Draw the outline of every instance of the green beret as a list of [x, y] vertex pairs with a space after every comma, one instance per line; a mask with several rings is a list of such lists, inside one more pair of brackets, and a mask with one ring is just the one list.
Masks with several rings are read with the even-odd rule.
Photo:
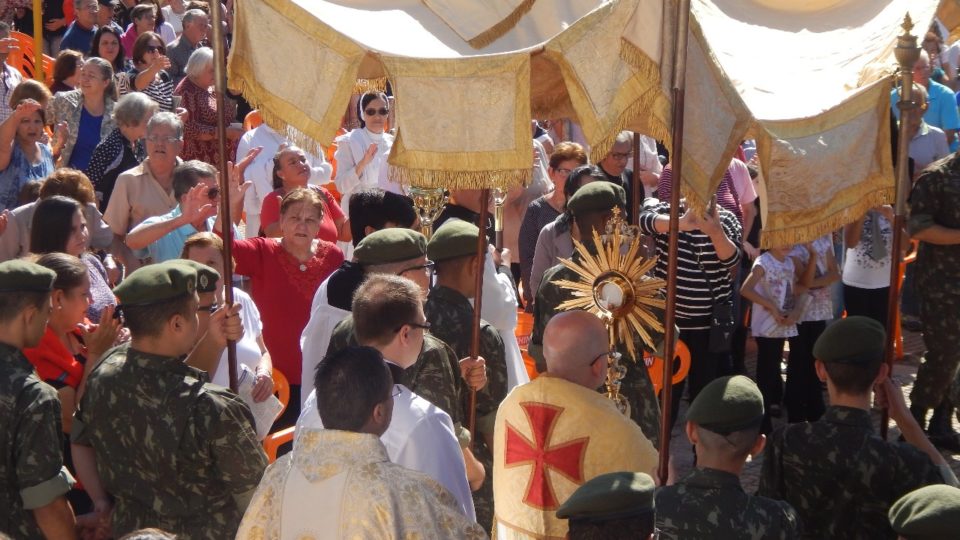
[[850, 316], [830, 324], [823, 332], [816, 342], [813, 349], [814, 357], [825, 363], [837, 363], [855, 365], [862, 365], [875, 362], [883, 357], [886, 343], [886, 333], [883, 325], [871, 318], [862, 316]]
[[375, 231], [360, 241], [354, 250], [354, 254], [358, 262], [365, 265], [374, 265], [385, 264], [414, 259], [425, 256], [427, 252], [427, 245], [426, 238], [419, 232], [404, 228], [390, 228]]
[[442, 224], [434, 233], [427, 245], [428, 258], [436, 262], [477, 254], [477, 244], [480, 231], [476, 225], [459, 219], [451, 219]]
[[16, 259], [0, 263], [0, 292], [51, 292], [57, 274], [52, 270], [37, 264], [20, 259]]
[[179, 261], [170, 260], [162, 263], [145, 266], [133, 272], [119, 285], [113, 291], [118, 298], [121, 306], [143, 306], [155, 304], [192, 294], [196, 291], [197, 271]]
[[687, 420], [695, 423], [705, 429], [723, 435], [760, 426], [764, 415], [763, 397], [756, 384], [749, 377], [739, 375], [717, 378], [703, 388], [691, 404], [687, 412]]
[[616, 206], [626, 208], [626, 195], [623, 188], [608, 181], [593, 181], [579, 188], [567, 202], [567, 207], [574, 216], [582, 215], [586, 213], [607, 211]]
[[192, 268], [197, 274], [197, 280], [196, 291], [200, 294], [216, 292], [216, 284], [221, 276], [215, 269], [199, 262], [188, 259], [173, 259], [171, 262], [184, 264]]
[[595, 521], [607, 521], [634, 517], [653, 512], [655, 483], [648, 474], [631, 472], [615, 472], [597, 476], [581, 485], [556, 511], [556, 516], [560, 519]]
[[944, 540], [957, 538], [960, 530], [960, 489], [946, 485], [938, 484], [920, 488], [903, 496], [891, 506], [888, 515], [892, 527], [899, 535], [910, 540]]

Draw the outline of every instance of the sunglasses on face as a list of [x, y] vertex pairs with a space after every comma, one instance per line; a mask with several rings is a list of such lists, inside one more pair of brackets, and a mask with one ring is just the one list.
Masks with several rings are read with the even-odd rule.
[[162, 46], [151, 45], [146, 48], [146, 52], [160, 52], [160, 53], [164, 52], [164, 47]]
[[387, 108], [380, 108], [378, 109], [370, 108], [365, 110], [365, 114], [368, 116], [377, 116], [375, 115], [383, 116], [387, 116], [389, 111]]
[[207, 195], [209, 200], [214, 200], [220, 195], [220, 191], [219, 187], [213, 187], [208, 190]]

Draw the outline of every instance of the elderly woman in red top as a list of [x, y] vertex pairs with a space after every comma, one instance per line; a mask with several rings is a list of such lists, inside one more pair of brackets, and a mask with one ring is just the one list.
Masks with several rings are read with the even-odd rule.
[[295, 146], [282, 145], [273, 158], [273, 191], [264, 198], [261, 211], [261, 236], [274, 237], [279, 236], [280, 202], [285, 195], [294, 189], [308, 187], [319, 192], [324, 202], [324, 214], [317, 238], [330, 242], [351, 240], [349, 225], [345, 227], [346, 219], [342, 209], [329, 191], [319, 186], [307, 186], [312, 170], [303, 150]]
[[[274, 367], [285, 375], [290, 383], [290, 399], [288, 408], [273, 426], [277, 428], [293, 425], [299, 415], [301, 372], [300, 336], [309, 318], [312, 299], [319, 286], [345, 259], [336, 244], [317, 238], [324, 214], [324, 200], [318, 192], [308, 188], [297, 188], [286, 194], [280, 204], [280, 238], [233, 239], [232, 251], [237, 273], [252, 278], [252, 296], [262, 316], [264, 342], [271, 355]], [[230, 194], [231, 204], [243, 199], [242, 192]], [[215, 227], [219, 235], [221, 230], [219, 219]]]
[[[35, 262], [52, 270], [57, 273], [51, 298], [52, 309], [45, 333], [37, 347], [24, 349], [24, 354], [35, 367], [40, 378], [57, 390], [61, 404], [65, 463], [70, 470], [74, 471], [70, 452], [69, 435], [72, 424], [72, 414], [84, 390], [86, 379], [102, 355], [114, 344], [119, 332], [119, 322], [113, 318], [113, 305], [105, 308], [101, 325], [91, 325], [84, 315], [91, 303], [90, 281], [87, 266], [77, 257], [63, 253], [46, 253]], [[75, 489], [67, 495], [77, 515], [89, 512], [93, 509], [91, 501], [82, 491]]]
[[[208, 47], [200, 47], [191, 54], [185, 67], [186, 76], [178, 85], [172, 94], [183, 98], [180, 106], [186, 110], [188, 115], [184, 125], [184, 146], [181, 156], [185, 161], [196, 159], [218, 166], [219, 162], [219, 150], [216, 131], [218, 114], [213, 85], [214, 79], [213, 51]], [[242, 127], [228, 126], [227, 130], [228, 144], [228, 159], [232, 161], [239, 139], [243, 133]], [[229, 122], [235, 117], [237, 109], [236, 103], [228, 98], [224, 98], [225, 116]]]

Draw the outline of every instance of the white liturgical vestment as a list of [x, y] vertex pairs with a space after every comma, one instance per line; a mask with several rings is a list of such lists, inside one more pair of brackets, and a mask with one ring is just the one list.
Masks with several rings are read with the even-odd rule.
[[487, 538], [482, 528], [461, 514], [453, 497], [437, 482], [425, 475], [390, 462], [383, 444], [375, 435], [333, 430], [306, 429], [298, 438], [291, 453], [282, 457], [267, 469], [248, 507], [236, 536], [237, 540], [300, 540], [306, 538], [317, 540], [415, 538], [424, 540], [477, 539]]
[[[466, 476], [465, 462], [449, 415], [425, 399], [414, 393], [404, 386], [399, 384], [394, 386], [401, 391], [395, 398], [391, 424], [381, 438], [391, 461], [406, 468], [426, 474], [444, 486], [455, 498], [463, 514], [472, 521], [476, 521], [474, 506], [470, 488]], [[313, 429], [324, 429], [317, 407], [317, 399], [315, 389], [308, 397], [297, 423], [295, 433], [295, 441], [300, 440], [300, 434]]]

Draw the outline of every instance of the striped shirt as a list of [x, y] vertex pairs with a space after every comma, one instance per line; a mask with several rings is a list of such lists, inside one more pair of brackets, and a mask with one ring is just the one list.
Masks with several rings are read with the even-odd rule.
[[[160, 71], [146, 88], [139, 91], [145, 94], [158, 104], [160, 111], [169, 112], [174, 112], [173, 101], [173, 95], [174, 85], [173, 80], [169, 74], [165, 71]], [[135, 80], [139, 72], [135, 69], [129, 72], [130, 90], [136, 90]]]
[[[738, 249], [729, 259], [720, 260], [709, 236], [698, 230], [679, 233], [678, 257], [676, 323], [678, 327], [685, 330], [706, 329], [710, 328], [710, 317], [714, 303], [732, 302], [733, 287], [730, 271], [739, 262], [742, 230], [740, 223], [733, 213], [718, 206], [722, 228], [725, 234]], [[654, 273], [655, 277], [667, 279], [668, 233], [658, 233], [654, 228], [654, 220], [659, 215], [669, 215], [669, 203], [658, 203], [651, 206], [645, 206], [640, 215], [639, 225], [641, 232], [655, 237], [658, 258]]]

